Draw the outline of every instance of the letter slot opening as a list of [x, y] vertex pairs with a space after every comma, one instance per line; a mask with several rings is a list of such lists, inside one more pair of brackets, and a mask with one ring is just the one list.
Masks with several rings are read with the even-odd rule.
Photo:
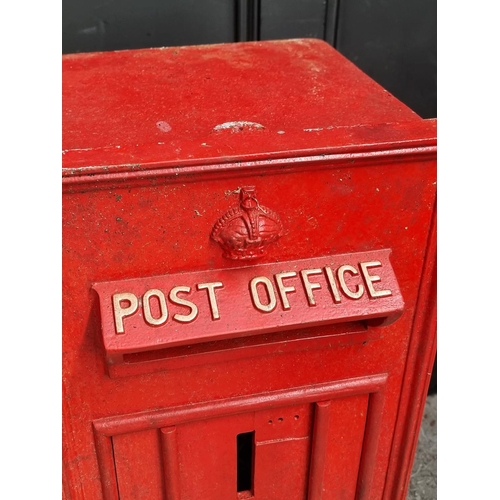
[[237, 488], [238, 498], [249, 498], [253, 496], [253, 479], [254, 469], [253, 465], [254, 451], [254, 440], [255, 432], [249, 432], [245, 433], [237, 434]]

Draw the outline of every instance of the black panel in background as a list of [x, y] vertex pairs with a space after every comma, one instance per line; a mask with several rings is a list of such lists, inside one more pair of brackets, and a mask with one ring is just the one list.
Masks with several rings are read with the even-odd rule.
[[219, 43], [235, 41], [235, 2], [229, 0], [63, 0], [62, 9], [63, 18], [62, 35], [63, 53], [118, 50], [125, 49]]
[[403, 1], [399, 0], [340, 0], [339, 4], [336, 47], [345, 56], [371, 77], [422, 117], [427, 118], [436, 117], [436, 33], [437, 27], [436, 0]]
[[326, 8], [326, 0], [261, 0], [260, 5], [260, 40], [296, 38], [318, 38], [323, 39], [324, 35]]

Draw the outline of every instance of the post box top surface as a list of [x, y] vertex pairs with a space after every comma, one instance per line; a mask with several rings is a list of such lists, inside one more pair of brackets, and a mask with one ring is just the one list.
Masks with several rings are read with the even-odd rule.
[[106, 173], [111, 169], [123, 171], [170, 166], [181, 167], [265, 158], [280, 158], [327, 153], [343, 147], [367, 145], [377, 149], [390, 142], [435, 139], [435, 121], [423, 120], [325, 42], [311, 39], [161, 48], [63, 55], [63, 176], [75, 176], [91, 173]]

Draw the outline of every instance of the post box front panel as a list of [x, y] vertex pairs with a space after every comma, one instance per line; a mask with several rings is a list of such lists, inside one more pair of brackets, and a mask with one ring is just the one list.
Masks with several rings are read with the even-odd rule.
[[[326, 447], [324, 458], [330, 472], [321, 479], [335, 498], [353, 498], [354, 490], [362, 498], [381, 498], [398, 409], [398, 401], [434, 208], [435, 194], [434, 159], [423, 154], [405, 155], [393, 162], [367, 160], [292, 170], [269, 174], [193, 178], [181, 175], [177, 181], [158, 179], [147, 185], [122, 184], [66, 193], [63, 208], [63, 273], [67, 277], [63, 299], [64, 349], [65, 434], [65, 481], [72, 486], [72, 498], [100, 498], [107, 487], [105, 477], [116, 477], [121, 498], [163, 498], [166, 480], [159, 470], [162, 429], [145, 429], [113, 436], [110, 444], [95, 443], [95, 423], [111, 416], [127, 415], [212, 401], [223, 401], [242, 395], [252, 395], [339, 380], [354, 380], [371, 374], [388, 374], [384, 390], [384, 404], [377, 407], [375, 428], [360, 417], [367, 399], [349, 399], [345, 412], [333, 405], [330, 414], [338, 414], [340, 428], [333, 424], [331, 438], [346, 443], [349, 453], [334, 445]], [[218, 269], [254, 268], [272, 263], [382, 250], [390, 250], [390, 261], [405, 308], [394, 324], [377, 327], [357, 318], [344, 323], [305, 328], [297, 324], [282, 332], [225, 340], [209, 340], [197, 344], [137, 354], [115, 367], [108, 364], [103, 342], [99, 296], [91, 287], [99, 283]], [[291, 474], [298, 482], [292, 491], [301, 492], [310, 487], [310, 471], [304, 469], [310, 458], [311, 431], [303, 442], [290, 440], [275, 446], [261, 444], [257, 428], [242, 423], [255, 421], [258, 411], [240, 416], [216, 417], [176, 426], [179, 466], [179, 487], [193, 498], [213, 486], [211, 481], [190, 481], [181, 463], [199, 460], [193, 448], [204, 425], [229, 465], [229, 452], [234, 463], [234, 433], [255, 432], [255, 460], [277, 464], [282, 453], [298, 457], [302, 473]], [[225, 259], [222, 248], [209, 237], [217, 220], [238, 203], [241, 186], [255, 186], [258, 202], [279, 214], [285, 233], [266, 248], [266, 253], [256, 263]], [[267, 498], [279, 498], [281, 484], [270, 480], [286, 473], [275, 467], [266, 479], [264, 465], [255, 477], [255, 489], [274, 488]], [[356, 456], [363, 443], [376, 441], [359, 464]], [[107, 447], [117, 453], [96, 459], [96, 451]], [[131, 463], [157, 463], [143, 473]], [[305, 404], [306, 414], [314, 414], [311, 405], [322, 402], [315, 399]], [[370, 470], [368, 482], [359, 479], [366, 468]], [[370, 431], [381, 426], [387, 431], [383, 433]], [[349, 436], [344, 436], [341, 427], [347, 426]]]

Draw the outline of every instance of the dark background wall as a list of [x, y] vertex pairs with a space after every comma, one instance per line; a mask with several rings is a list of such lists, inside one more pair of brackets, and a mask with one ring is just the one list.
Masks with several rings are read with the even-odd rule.
[[[63, 52], [67, 53], [244, 41], [309, 37], [324, 39], [395, 96], [424, 118], [436, 118], [436, 29], [437, 25], [436, 0], [63, 0]], [[430, 386], [430, 392], [437, 392], [436, 368]]]
[[238, 41], [312, 37], [326, 40], [380, 84], [424, 118], [436, 118], [436, 0], [63, 0], [63, 52], [66, 53], [229, 42]]

